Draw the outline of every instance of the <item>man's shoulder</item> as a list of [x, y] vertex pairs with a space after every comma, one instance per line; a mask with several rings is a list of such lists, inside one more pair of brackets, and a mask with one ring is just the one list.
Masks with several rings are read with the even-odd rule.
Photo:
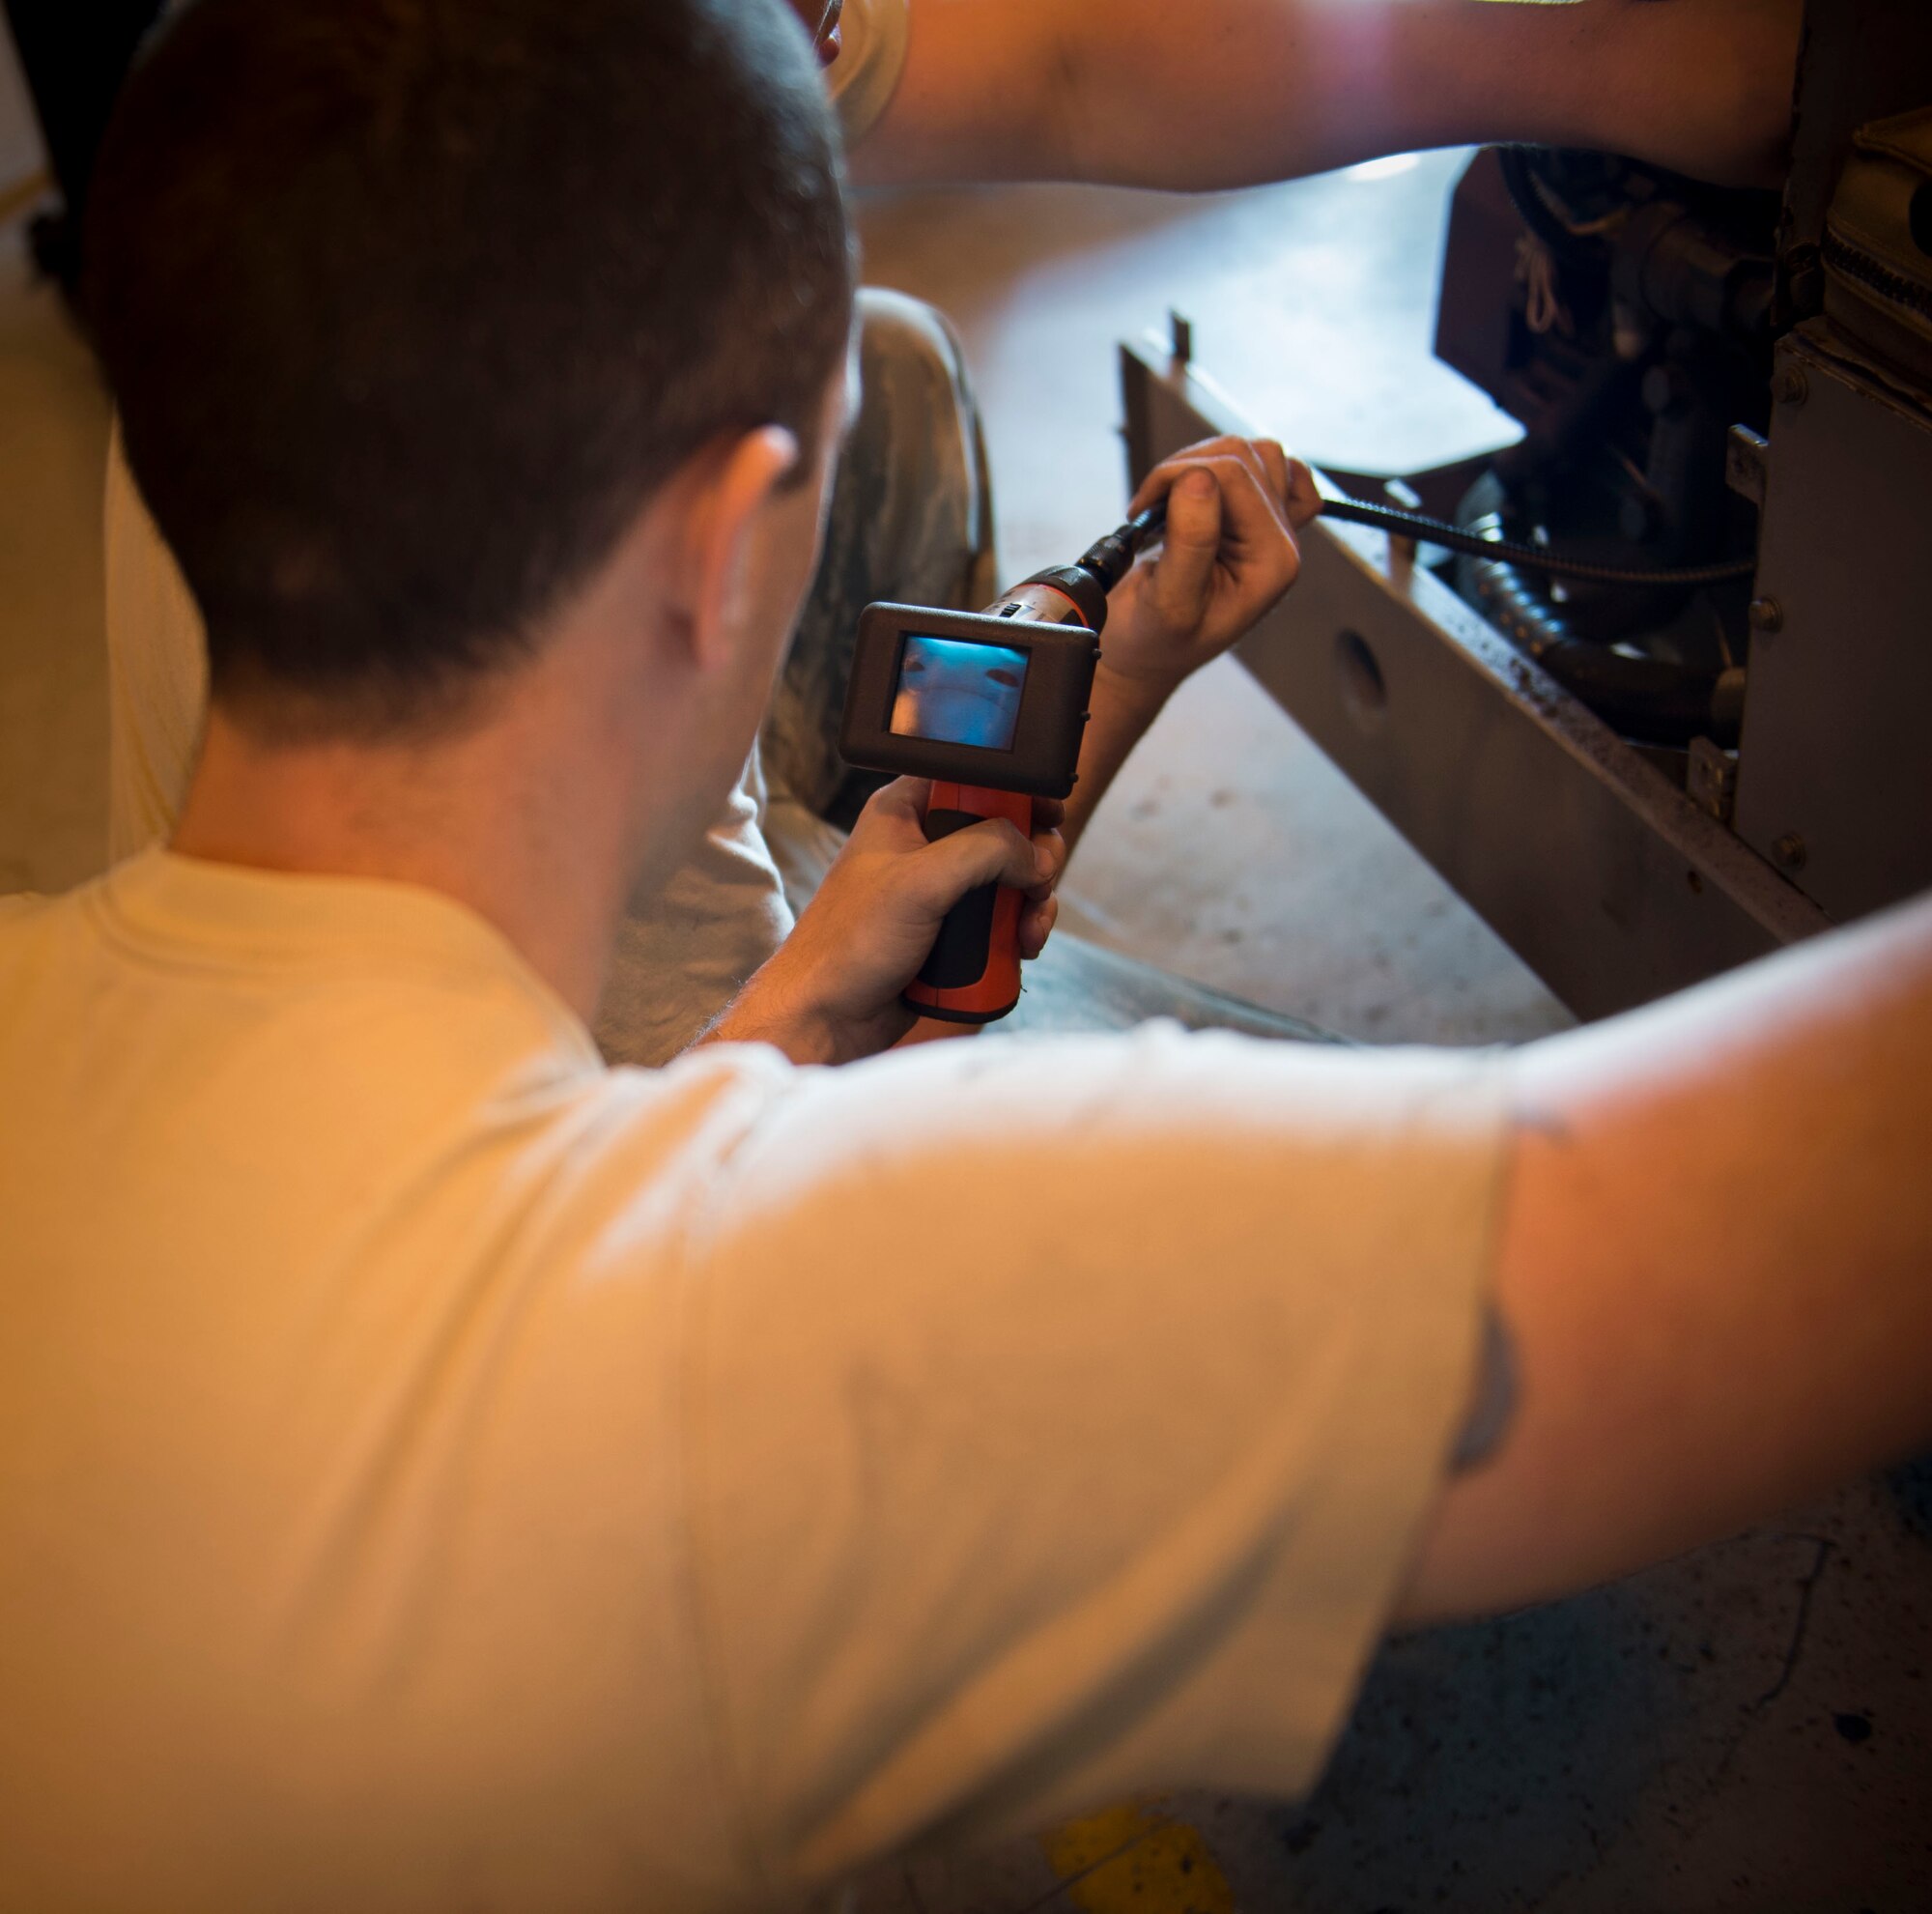
[[838, 1254], [842, 1268], [868, 1270], [900, 1239], [950, 1271], [984, 1253], [1032, 1278], [1052, 1273], [1056, 1253], [1088, 1266], [1105, 1286], [1130, 1266], [1172, 1279], [1222, 1253], [1225, 1273], [1272, 1288], [1287, 1278], [1396, 1258], [1419, 1269], [1443, 1261], [1461, 1277], [1466, 1248], [1478, 1252], [1507, 1134], [1505, 1068], [1496, 1054], [1340, 1049], [1182, 1032], [1157, 1023], [1132, 1034], [932, 1044], [837, 1071], [794, 1072], [787, 1094], [767, 1099], [721, 1171], [708, 1204], [707, 1244], [718, 1254], [779, 1269], [797, 1254]]
[[0, 935], [21, 932], [28, 926], [43, 916], [50, 900], [42, 894], [29, 891], [0, 894]]
[[63, 892], [19, 891], [0, 894], [0, 1005], [13, 995], [4, 980], [19, 980], [51, 964], [58, 970], [65, 961], [58, 954], [71, 949], [74, 939], [85, 936], [90, 898], [99, 889], [99, 878]]

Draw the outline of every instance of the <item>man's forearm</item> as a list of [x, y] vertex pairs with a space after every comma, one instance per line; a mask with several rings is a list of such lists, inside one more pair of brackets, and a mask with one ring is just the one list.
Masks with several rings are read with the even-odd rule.
[[1193, 190], [1236, 186], [1318, 172], [1385, 153], [1456, 144], [1522, 141], [1609, 148], [1725, 181], [1776, 182], [1788, 117], [1800, 14], [1797, 0], [1577, 0], [1561, 5], [1468, 0], [914, 0], [907, 69], [886, 118], [855, 157], [862, 182], [1059, 178]]
[[1518, 1140], [1499, 1241], [1497, 1301], [1522, 1364], [1520, 1411], [1493, 1461], [1452, 1484], [1434, 1526], [1408, 1610], [1412, 1617], [1510, 1606], [1589, 1583], [1735, 1528], [1932, 1442], [1932, 897], [1626, 1017], [1535, 1046], [1516, 1061]]
[[1103, 663], [1097, 670], [1090, 701], [1091, 718], [1082, 741], [1076, 785], [1067, 801], [1061, 833], [1069, 858], [1095, 809], [1135, 746], [1158, 715], [1172, 692], [1166, 687], [1117, 677]]

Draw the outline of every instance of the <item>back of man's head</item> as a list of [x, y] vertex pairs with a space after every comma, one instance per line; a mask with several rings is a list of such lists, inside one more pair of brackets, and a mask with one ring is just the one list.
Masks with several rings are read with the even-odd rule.
[[214, 693], [263, 734], [372, 734], [435, 726], [482, 675], [525, 653], [541, 622], [593, 574], [656, 487], [710, 441], [778, 422], [809, 445], [850, 320], [851, 268], [832, 127], [805, 37], [777, 0], [200, 0], [184, 11], [130, 81], [108, 134], [89, 210], [87, 297], [134, 473], [204, 614]]

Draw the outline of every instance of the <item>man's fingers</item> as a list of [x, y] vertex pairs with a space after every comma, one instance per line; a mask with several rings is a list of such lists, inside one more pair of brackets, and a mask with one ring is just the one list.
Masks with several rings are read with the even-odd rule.
[[1277, 441], [1226, 435], [1186, 447], [1153, 469], [1136, 491], [1128, 511], [1133, 516], [1170, 493], [1179, 474], [1192, 466], [1231, 459], [1237, 460], [1254, 474], [1266, 500], [1280, 515], [1296, 524], [1293, 516], [1297, 500], [1304, 500], [1319, 509], [1320, 499], [1304, 463], [1291, 458]]
[[1151, 596], [1162, 616], [1179, 628], [1199, 623], [1210, 595], [1221, 540], [1223, 518], [1221, 487], [1212, 470], [1199, 464], [1181, 474], [1168, 497], [1168, 513], [1161, 551], [1151, 579]]
[[1260, 462], [1270, 498], [1286, 509], [1290, 489], [1290, 459], [1279, 443], [1269, 438], [1253, 442], [1254, 450]]
[[1045, 897], [1057, 886], [1064, 872], [1067, 854], [1064, 837], [1059, 828], [1036, 829], [1033, 835], [1033, 843], [1039, 860], [1042, 875], [1030, 889], [1030, 895]]
[[1030, 961], [1039, 955], [1057, 920], [1059, 900], [1056, 895], [1040, 900], [1030, 900], [1023, 907], [1019, 924], [1019, 943], [1022, 957]]
[[1288, 456], [1278, 442], [1270, 439], [1227, 438], [1213, 442], [1204, 449], [1212, 455], [1236, 457], [1253, 473], [1267, 503], [1282, 516], [1286, 516], [1290, 471]]
[[[1269, 482], [1258, 474], [1259, 452], [1244, 443], [1241, 453], [1215, 454], [1191, 463], [1189, 473], [1170, 496], [1166, 541], [1147, 582], [1151, 599], [1161, 617], [1177, 629], [1199, 625], [1208, 614], [1220, 583], [1216, 570], [1227, 572], [1227, 583], [1253, 605], [1253, 616], [1289, 587], [1298, 571], [1298, 555], [1283, 502], [1272, 496]], [[1193, 504], [1197, 473], [1205, 473], [1217, 490], [1213, 518]], [[1284, 455], [1284, 482], [1293, 477]], [[1203, 550], [1211, 522], [1212, 545]]]
[[1253, 457], [1250, 442], [1232, 435], [1225, 435], [1190, 445], [1172, 455], [1151, 471], [1135, 493], [1129, 508], [1129, 516], [1136, 515], [1172, 492], [1180, 477], [1190, 469], [1215, 457]]
[[[909, 822], [923, 830], [923, 820], [931, 796], [932, 781], [904, 775], [871, 794], [860, 813], [860, 825], [868, 816], [896, 823]], [[1057, 832], [1065, 820], [1065, 805], [1062, 800], [1045, 797], [1033, 798], [1033, 824], [1036, 833]]]
[[865, 831], [868, 820], [897, 826], [909, 823], [921, 829], [923, 814], [930, 797], [931, 781], [900, 776], [872, 793], [862, 809], [852, 834], [856, 839]]
[[1008, 820], [994, 819], [969, 826], [932, 843], [917, 860], [921, 899], [935, 914], [943, 915], [971, 891], [990, 881], [1032, 891], [1050, 879], [1053, 868], [1037, 847]]
[[1321, 511], [1322, 500], [1310, 468], [1300, 459], [1289, 459], [1287, 463], [1287, 482], [1284, 494], [1289, 525], [1297, 531], [1311, 522]]

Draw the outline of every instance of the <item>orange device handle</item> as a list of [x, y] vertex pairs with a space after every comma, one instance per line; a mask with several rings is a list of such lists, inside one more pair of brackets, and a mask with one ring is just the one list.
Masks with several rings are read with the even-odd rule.
[[[924, 1015], [964, 1024], [983, 1024], [1003, 1017], [1016, 1006], [1020, 993], [1018, 928], [1022, 893], [1011, 886], [985, 884], [969, 893], [948, 914], [923, 970], [902, 995], [905, 1003]], [[1007, 817], [1026, 836], [1032, 833], [1033, 800], [1026, 794], [936, 781], [923, 818], [928, 843], [986, 818]]]

